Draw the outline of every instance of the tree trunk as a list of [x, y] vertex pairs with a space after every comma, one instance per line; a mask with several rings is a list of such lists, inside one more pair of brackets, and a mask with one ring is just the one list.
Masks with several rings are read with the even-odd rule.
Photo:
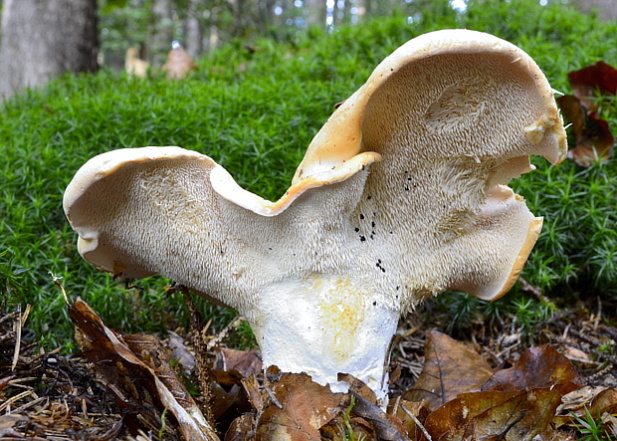
[[185, 26], [186, 32], [186, 37], [185, 41], [186, 51], [191, 58], [195, 59], [201, 55], [203, 50], [203, 38], [201, 24], [198, 17], [197, 0], [189, 0], [187, 15]]
[[614, 0], [580, 0], [575, 3], [583, 12], [589, 13], [595, 11], [599, 19], [606, 20], [617, 20], [617, 2]]
[[171, 45], [173, 40], [173, 31], [172, 6], [170, 0], [154, 0], [152, 7], [153, 20], [151, 37], [150, 40], [148, 57], [154, 67], [161, 67], [164, 63], [168, 53], [171, 49]]
[[98, 47], [96, 13], [96, 0], [4, 0], [2, 12], [2, 36], [0, 42], [0, 98], [8, 98], [20, 89], [26, 87], [37, 87], [66, 72], [96, 72]]

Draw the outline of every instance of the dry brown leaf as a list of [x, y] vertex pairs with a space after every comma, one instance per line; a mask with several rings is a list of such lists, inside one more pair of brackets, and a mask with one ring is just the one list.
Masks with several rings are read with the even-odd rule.
[[218, 422], [222, 419], [228, 419], [236, 417], [239, 412], [248, 410], [248, 403], [246, 403], [240, 386], [236, 385], [232, 386], [228, 391], [215, 381], [211, 383], [210, 393], [211, 391], [211, 397], [210, 404], [213, 420]]
[[568, 414], [590, 403], [596, 395], [597, 395], [607, 387], [597, 386], [592, 386], [588, 385], [562, 396], [562, 403], [557, 411], [561, 414]]
[[590, 404], [590, 411], [592, 415], [601, 415], [605, 413], [617, 414], [617, 388], [609, 388], [604, 390], [595, 396]]
[[610, 428], [613, 424], [617, 432], [617, 419], [611, 416], [617, 414], [617, 389], [613, 388], [604, 388], [599, 386], [597, 387], [585, 387], [578, 391], [569, 394], [561, 400], [567, 401], [559, 407], [559, 415], [555, 417], [552, 423], [553, 427], [558, 428], [565, 426], [576, 427], [578, 424], [575, 419], [579, 418], [586, 419], [588, 413], [595, 419], [600, 419], [606, 428]]
[[254, 416], [251, 414], [244, 414], [234, 420], [227, 431], [224, 441], [252, 441], [255, 439], [254, 426]]
[[562, 396], [556, 390], [544, 389], [535, 389], [521, 394], [508, 400], [501, 405], [484, 412], [472, 419], [465, 432], [465, 439], [481, 439], [486, 436], [497, 435], [496, 439], [513, 440], [531, 440], [537, 435], [547, 430]]
[[570, 434], [571, 433], [556, 430], [548, 429], [548, 430], [539, 434], [534, 437], [533, 441], [574, 441], [579, 439]]
[[447, 441], [470, 440], [504, 440], [521, 441], [532, 440], [536, 435], [546, 432], [558, 406], [561, 396], [557, 390], [543, 389], [534, 389], [529, 391], [491, 391], [467, 393], [462, 394], [430, 414], [426, 421], [425, 427], [434, 440]]
[[243, 377], [248, 377], [251, 375], [258, 375], [262, 370], [263, 366], [259, 351], [254, 350], [250, 351], [238, 350], [226, 348], [217, 348], [217, 364], [221, 364], [224, 371], [236, 371]]
[[572, 159], [578, 164], [582, 166], [589, 166], [599, 159], [606, 161], [611, 156], [614, 144], [614, 138], [606, 121], [598, 117], [594, 111], [588, 111], [582, 105], [577, 97], [570, 95], [566, 95], [557, 98], [557, 102], [566, 120], [572, 124], [572, 130], [575, 142], [575, 147], [569, 150], [568, 157]]
[[[98, 374], [107, 380], [107, 385], [116, 396], [123, 407], [136, 408], [145, 412], [149, 406], [156, 406], [156, 400], [173, 415], [178, 423], [178, 429], [186, 440], [218, 441], [219, 438], [207, 422], [199, 409], [180, 382], [168, 378], [163, 381], [157, 371], [168, 374], [169, 370], [160, 366], [152, 367], [169, 360], [157, 359], [162, 353], [150, 352], [146, 347], [152, 348], [152, 338], [140, 336], [131, 339], [134, 347], [144, 349], [144, 354], [147, 361], [140, 359], [124, 340], [104, 325], [99, 316], [81, 299], [77, 299], [69, 308], [69, 314], [76, 328], [76, 340], [87, 359], [93, 363]], [[159, 421], [151, 415], [146, 415], [150, 420], [150, 424], [156, 428]]]
[[196, 405], [191, 396], [185, 388], [184, 384], [175, 371], [169, 364], [171, 353], [157, 338], [150, 334], [140, 333], [139, 334], [125, 335], [122, 338], [133, 353], [138, 354], [141, 361], [153, 371], [167, 389], [169, 389], [176, 399], [186, 410]]
[[345, 409], [348, 398], [347, 394], [332, 393], [328, 387], [317, 384], [306, 374], [297, 374], [283, 373], [278, 381], [270, 386], [277, 401], [272, 400], [259, 419], [256, 440], [261, 441], [321, 441], [319, 429]]
[[211, 373], [214, 381], [221, 385], [228, 386], [241, 384], [241, 382], [244, 377], [236, 370], [232, 370], [228, 371], [220, 369], [212, 369]]
[[242, 379], [242, 385], [247, 395], [249, 401], [253, 408], [259, 413], [263, 412], [264, 402], [263, 397], [261, 393], [260, 386], [257, 379], [258, 378], [254, 375], [249, 376], [249, 377]]
[[568, 152], [568, 156], [581, 166], [589, 166], [599, 159], [606, 161], [611, 156], [614, 144], [614, 139], [607, 122], [597, 115], [596, 93], [615, 95], [617, 91], [617, 70], [603, 61], [594, 64], [579, 70], [570, 72], [568, 76], [574, 95], [566, 95], [556, 99], [566, 120], [571, 122], [576, 146]]
[[552, 388], [558, 391], [561, 396], [584, 386], [584, 381], [576, 371], [571, 362], [550, 345], [531, 348], [524, 352], [516, 364], [510, 368], [498, 371], [483, 385], [482, 390], [486, 391], [493, 390], [497, 391], [518, 390], [537, 388]]
[[373, 390], [360, 380], [349, 374], [343, 373], [339, 373], [337, 378], [339, 382], [340, 381], [345, 382], [349, 384], [349, 391], [353, 392], [358, 395], [362, 397], [372, 403], [377, 403], [377, 398], [375, 393]]
[[425, 362], [422, 372], [413, 388], [403, 394], [402, 400], [419, 402], [424, 401], [429, 403], [429, 407], [432, 411], [462, 393], [478, 390], [490, 378], [493, 372], [485, 359], [467, 345], [457, 341], [446, 335], [433, 330], [428, 333], [425, 345]]
[[376, 440], [375, 432], [370, 424], [361, 418], [351, 417], [346, 422], [341, 414], [320, 429], [321, 439], [324, 441], [348, 441], [351, 439], [367, 441], [372, 441]]
[[406, 441], [408, 438], [402, 434], [407, 433], [401, 421], [395, 416], [386, 414], [380, 407], [359, 395], [353, 392], [350, 392], [354, 399], [354, 405], [352, 409], [352, 414], [360, 417], [370, 422], [374, 428], [378, 439], [386, 441]]

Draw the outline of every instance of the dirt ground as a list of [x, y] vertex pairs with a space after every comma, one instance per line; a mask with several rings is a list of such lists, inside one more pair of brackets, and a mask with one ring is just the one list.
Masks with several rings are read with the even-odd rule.
[[[233, 326], [216, 334], [193, 330], [185, 335], [170, 334], [161, 341], [151, 336], [145, 337], [118, 336], [143, 360], [136, 360], [116, 349], [106, 352], [98, 347], [107, 329], [95, 318], [72, 314], [73, 320], [83, 324], [76, 337], [84, 353], [60, 355], [59, 350], [45, 352], [34, 343], [20, 339], [21, 316], [17, 311], [0, 316], [0, 439], [67, 440], [154, 440], [199, 439], [182, 430], [178, 415], [171, 416], [152, 385], [153, 371], [161, 378], [176, 376], [185, 386], [167, 386], [177, 399], [186, 390], [218, 435], [204, 435], [229, 440], [267, 439], [255, 424], [268, 410], [259, 395], [278, 402], [265, 385], [258, 352], [227, 350], [225, 343], [227, 336], [233, 332]], [[488, 327], [480, 317], [455, 338], [480, 355], [494, 372], [514, 366], [529, 347], [549, 344], [567, 358], [584, 384], [576, 384], [583, 404], [588, 404], [602, 389], [617, 388], [617, 328], [607, 325], [617, 323], [617, 304], [596, 297], [566, 309], [562, 309], [534, 332], [532, 343], [506, 317], [503, 324]], [[435, 316], [426, 321], [411, 315], [401, 320], [393, 345], [390, 365], [391, 397], [398, 399], [416, 386], [426, 364], [425, 345], [429, 329], [446, 329], [445, 317]], [[370, 416], [348, 420], [342, 411], [339, 418], [367, 439], [428, 439], [426, 433], [408, 431], [402, 438], [389, 438], [386, 432], [365, 428], [377, 424]], [[562, 424], [558, 435], [538, 435], [535, 439], [576, 439], [581, 435], [571, 422]], [[321, 439], [342, 439], [344, 430], [330, 423], [319, 428]], [[617, 413], [617, 403], [609, 407], [606, 433], [610, 435], [610, 425]], [[253, 426], [244, 426], [243, 414], [252, 415]], [[528, 439], [504, 434], [503, 438], [491, 437], [486, 439]], [[146, 342], [149, 349], [135, 349], [135, 344]], [[167, 374], [161, 370], [165, 365], [172, 368]], [[558, 426], [553, 419], [550, 427]]]

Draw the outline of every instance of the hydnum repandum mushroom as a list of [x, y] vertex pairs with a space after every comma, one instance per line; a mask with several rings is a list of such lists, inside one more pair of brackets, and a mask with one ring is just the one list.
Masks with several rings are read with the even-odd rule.
[[420, 36], [404, 44], [377, 66], [364, 85], [338, 107], [312, 141], [286, 193], [274, 203], [241, 188], [223, 167], [206, 155], [176, 147], [149, 147], [114, 150], [92, 158], [78, 171], [64, 194], [64, 210], [78, 237], [78, 251], [89, 263], [122, 279], [163, 275], [203, 296], [240, 311], [252, 326], [266, 366], [274, 365], [286, 372], [306, 372], [317, 382], [341, 389], [337, 373], [348, 373], [368, 384], [383, 402], [387, 392], [388, 349], [400, 315], [413, 309], [423, 299], [449, 289], [463, 291], [489, 301], [505, 294], [515, 282], [540, 232], [543, 219], [530, 213], [523, 199], [506, 185], [509, 180], [533, 169], [529, 155], [538, 155], [558, 164], [566, 155], [566, 136], [550, 85], [536, 63], [519, 48], [494, 36], [467, 30], [443, 30]]

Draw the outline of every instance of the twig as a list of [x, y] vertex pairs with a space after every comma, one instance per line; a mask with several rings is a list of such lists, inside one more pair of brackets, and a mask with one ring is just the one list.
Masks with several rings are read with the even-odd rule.
[[17, 314], [17, 312], [13, 312], [8, 314], [7, 314], [4, 316], [0, 317], [0, 324], [7, 320], [13, 320]]
[[17, 316], [14, 322], [15, 330], [15, 345], [11, 369], [13, 373], [17, 365], [18, 360], [21, 347], [21, 340], [22, 328], [27, 320], [31, 309], [31, 305], [27, 305], [23, 315], [21, 313], [21, 306], [19, 303], [17, 306]]
[[25, 410], [38, 404], [43, 401], [45, 401], [49, 399], [48, 397], [38, 397], [33, 400], [17, 408], [11, 410], [11, 413], [20, 413]]
[[188, 307], [191, 314], [191, 320], [190, 324], [192, 337], [191, 338], [194, 350], [195, 364], [195, 370], [198, 386], [205, 405], [199, 406], [209, 425], [215, 424], [211, 403], [213, 399], [212, 394], [210, 372], [206, 357], [206, 351], [204, 350], [205, 334], [211, 322], [211, 320], [204, 326], [202, 326], [203, 322], [202, 316], [197, 309], [187, 288], [182, 286], [180, 290]]
[[0, 405], [0, 412], [2, 412], [8, 408], [15, 402], [21, 399], [33, 394], [35, 392], [32, 390], [27, 390], [25, 391], [20, 393], [10, 398]]
[[399, 406], [401, 399], [402, 395], [398, 395], [392, 408], [391, 413], [392, 415], [396, 415], [396, 414], [398, 411]]
[[605, 375], [611, 372], [613, 367], [613, 364], [606, 362], [608, 363], [604, 363], [604, 366], [600, 365], [600, 369], [596, 372], [590, 375], [585, 377], [586, 382], [591, 382], [603, 377]]
[[52, 279], [53, 283], [57, 285], [60, 289], [62, 294], [66, 305], [70, 305], [70, 300], [69, 302], [68, 296], [63, 286], [60, 282], [61, 279], [62, 281], [62, 277], [56, 276], [51, 272], [48, 273], [52, 276]]
[[521, 288], [523, 291], [528, 292], [534, 295], [538, 301], [542, 302], [543, 303], [551, 303], [549, 299], [545, 296], [541, 292], [540, 288], [537, 287], [532, 285], [523, 278], [520, 278], [521, 284]]
[[239, 315], [229, 324], [215, 337], [208, 342], [205, 349], [209, 352], [222, 341], [226, 338], [228, 334], [239, 326], [245, 319], [244, 317]]
[[404, 405], [401, 405], [401, 407], [405, 413], [409, 416], [420, 429], [421, 430], [428, 441], [432, 441], [432, 437], [423, 425], [417, 418], [417, 417], [412, 414]]
[[283, 407], [282, 405], [276, 397], [273, 392], [268, 386], [264, 385], [264, 390], [266, 391], [270, 398], [273, 402], [279, 409], [283, 409]]

